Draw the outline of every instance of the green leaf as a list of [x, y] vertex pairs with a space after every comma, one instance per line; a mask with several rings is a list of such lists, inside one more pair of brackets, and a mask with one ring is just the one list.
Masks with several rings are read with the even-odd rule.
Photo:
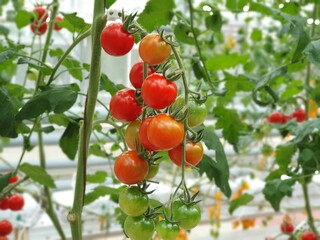
[[243, 194], [239, 197], [235, 199], [230, 202], [229, 211], [230, 215], [231, 214], [238, 208], [247, 204], [253, 200], [254, 198], [254, 196], [250, 194], [245, 193]]
[[114, 84], [106, 75], [102, 73], [101, 75], [100, 82], [100, 90], [104, 90], [110, 93], [112, 97], [116, 92], [118, 92], [120, 90], [125, 88], [126, 87], [121, 84]]
[[78, 149], [79, 139], [79, 129], [80, 127], [78, 123], [73, 121], [70, 121], [67, 127], [64, 132], [59, 141], [59, 146], [60, 146], [62, 150], [70, 160], [74, 160], [75, 157]]
[[287, 169], [288, 166], [291, 162], [291, 160], [297, 149], [295, 144], [294, 144], [290, 142], [289, 143], [282, 145], [278, 145], [276, 148], [276, 159], [275, 159], [280, 168], [285, 169]]
[[108, 176], [107, 172], [103, 171], [99, 171], [95, 172], [95, 173], [91, 175], [87, 175], [86, 177], [86, 181], [90, 183], [104, 183], [106, 180], [107, 174]]
[[9, 180], [11, 176], [11, 173], [8, 173], [4, 175], [0, 175], [0, 192], [9, 184]]
[[252, 41], [253, 41], [257, 42], [262, 40], [262, 31], [260, 29], [256, 28], [254, 28], [252, 32], [250, 37]]
[[54, 85], [43, 87], [41, 92], [37, 95], [31, 98], [21, 109], [16, 116], [16, 119], [19, 120], [30, 119], [35, 118], [47, 111], [47, 112], [62, 113], [67, 110], [71, 108], [75, 102], [77, 98], [77, 93], [79, 89], [78, 85], [74, 84], [69, 84], [67, 85]]
[[67, 127], [70, 121], [70, 118], [63, 114], [52, 114], [48, 116], [48, 119], [50, 123], [55, 124], [59, 126], [62, 126]]
[[8, 95], [1, 89], [0, 90], [0, 135], [3, 137], [7, 137], [14, 138], [18, 136], [15, 127], [14, 107], [12, 101]]
[[173, 11], [175, 4], [174, 0], [158, 1], [160, 0], [149, 0], [146, 5], [143, 11], [139, 16], [137, 20], [137, 22], [143, 26], [148, 32], [152, 32], [154, 29], [170, 23], [174, 14]]
[[320, 40], [315, 40], [317, 41], [311, 41], [303, 51], [303, 55], [304, 53], [309, 61], [310, 62], [316, 65], [319, 65], [320, 63]]
[[81, 18], [77, 16], [77, 13], [62, 13], [64, 17], [63, 21], [60, 24], [60, 26], [64, 28], [73, 33], [75, 32], [80, 33], [84, 32], [89, 29], [91, 25], [85, 22], [84, 19]]
[[214, 9], [210, 15], [205, 18], [205, 22], [206, 28], [212, 30], [216, 32], [220, 32], [221, 31], [222, 23], [222, 17], [220, 11], [216, 9]]
[[27, 64], [31, 67], [36, 69], [40, 71], [45, 75], [50, 75], [52, 72], [52, 68], [44, 64], [40, 65], [36, 64], [31, 60], [24, 58], [22, 58], [22, 57], [18, 59], [17, 64]]
[[106, 156], [106, 152], [101, 148], [99, 144], [91, 144], [93, 145], [89, 146], [89, 152], [88, 150], [89, 155], [93, 155], [105, 158]]
[[15, 21], [18, 28], [19, 29], [23, 28], [24, 27], [29, 25], [33, 17], [33, 14], [32, 13], [25, 10], [19, 10], [17, 13]]
[[99, 186], [95, 188], [94, 187], [93, 191], [85, 195], [84, 205], [87, 205], [93, 202], [99, 198], [104, 196], [107, 195], [115, 194], [119, 194], [119, 190], [117, 189], [105, 186]]
[[106, 8], [109, 9], [112, 5], [113, 4], [117, 1], [115, 0], [105, 0], [106, 4]]
[[7, 36], [9, 34], [10, 30], [6, 27], [2, 25], [0, 25], [0, 35], [4, 35]]
[[295, 137], [292, 141], [292, 143], [296, 144], [304, 141], [307, 136], [311, 134], [319, 131], [320, 127], [320, 119], [318, 119], [311, 121], [307, 121], [299, 123], [297, 126], [292, 129], [292, 135], [296, 136]]
[[0, 55], [0, 64], [1, 64], [7, 61], [8, 60], [13, 58], [17, 56], [18, 52], [17, 53], [17, 49], [11, 48], [9, 49], [7, 49], [1, 52]]
[[179, 23], [175, 25], [173, 31], [174, 29], [174, 34], [176, 38], [177, 41], [183, 43], [193, 45], [195, 44], [194, 38], [193, 36], [189, 25], [183, 23]]
[[297, 2], [285, 2], [284, 4], [283, 2], [283, 7], [281, 8], [281, 12], [282, 12], [293, 15], [299, 15], [300, 11], [301, 11], [300, 6]]
[[226, 69], [234, 67], [240, 64], [244, 64], [249, 60], [250, 56], [249, 54], [244, 55], [240, 55], [237, 53], [232, 53], [232, 54], [225, 55], [227, 54], [219, 54], [221, 55], [216, 54], [212, 57], [207, 59], [206, 63], [208, 70], [210, 70], [214, 71]]
[[240, 132], [245, 129], [245, 125], [241, 120], [238, 115], [236, 110], [225, 108], [221, 106], [218, 106], [214, 108], [213, 112], [217, 118], [216, 127], [218, 129], [222, 129], [222, 132], [223, 136], [230, 144], [235, 145], [238, 143], [239, 139]]
[[302, 20], [299, 18], [296, 19], [298, 20], [294, 19], [292, 20], [290, 26], [290, 33], [297, 39], [297, 43], [293, 53], [292, 59], [292, 63], [298, 62], [300, 59], [303, 51], [307, 46], [310, 42], [310, 38], [308, 34], [304, 28], [304, 20]]
[[292, 188], [295, 182], [291, 179], [282, 180], [278, 179], [273, 179], [275, 180], [268, 181], [265, 186], [263, 190], [263, 194], [265, 195], [265, 199], [270, 202], [275, 211], [279, 211], [280, 204], [282, 200], [285, 196], [291, 197], [292, 195], [293, 188]]
[[39, 166], [28, 164], [30, 163], [22, 163], [24, 164], [20, 165], [19, 170], [24, 173], [34, 181], [44, 186], [46, 186], [50, 188], [54, 188], [56, 187], [53, 179], [44, 169]]
[[276, 179], [280, 179], [283, 174], [286, 174], [287, 170], [288, 169], [281, 168], [279, 168], [269, 173], [265, 179], [265, 181], [270, 181]]
[[62, 64], [64, 66], [68, 69], [68, 71], [71, 75], [73, 77], [78, 80], [82, 81], [83, 79], [83, 77], [81, 63], [73, 58], [69, 56], [69, 57], [64, 60]]

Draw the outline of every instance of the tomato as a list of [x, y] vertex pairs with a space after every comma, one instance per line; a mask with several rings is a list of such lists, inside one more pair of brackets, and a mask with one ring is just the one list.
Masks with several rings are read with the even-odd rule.
[[151, 151], [158, 151], [159, 149], [150, 142], [148, 138], [148, 128], [150, 123], [153, 118], [154, 117], [146, 117], [142, 122], [139, 129], [139, 135], [140, 141], [143, 147], [148, 150]]
[[317, 236], [312, 232], [311, 231], [308, 231], [304, 232], [301, 236], [301, 240], [317, 240]]
[[55, 17], [55, 21], [54, 26], [53, 25], [54, 30], [59, 31], [63, 28], [60, 26], [60, 24], [63, 20], [63, 17], [58, 15], [58, 16]]
[[283, 119], [282, 123], [284, 124], [288, 121], [292, 119], [293, 119], [293, 117], [289, 115], [283, 115]]
[[7, 196], [3, 197], [0, 201], [0, 210], [5, 210], [9, 209], [8, 203], [9, 199], [9, 198], [10, 197]]
[[148, 175], [147, 173], [146, 179], [149, 180], [155, 177], [157, 174], [159, 170], [159, 164], [149, 164], [149, 168]]
[[141, 121], [139, 120], [135, 120], [128, 125], [126, 129], [125, 136], [126, 142], [129, 148], [133, 150], [139, 151], [140, 147], [140, 145], [139, 130], [141, 123]]
[[174, 220], [182, 220], [178, 223], [181, 228], [182, 228], [186, 230], [190, 230], [198, 225], [201, 219], [201, 211], [199, 205], [195, 204], [188, 205], [179, 200], [174, 202], [173, 203], [173, 216]]
[[7, 240], [9, 239], [5, 236], [0, 236], [0, 240]]
[[[187, 119], [189, 127], [195, 127], [200, 125], [205, 121], [207, 117], [208, 111], [205, 105], [196, 103], [195, 101], [190, 99], [188, 103], [188, 115]], [[182, 109], [185, 103], [184, 95], [179, 95], [181, 96], [178, 96], [172, 106], [173, 111], [177, 110], [178, 109]], [[182, 118], [182, 113], [181, 116]]]
[[[198, 143], [192, 142], [188, 142], [186, 145], [186, 162], [191, 164], [192, 166], [196, 166], [202, 159], [203, 155], [203, 147], [201, 142], [196, 142]], [[169, 156], [173, 163], [174, 163], [179, 166], [182, 166], [182, 145], [180, 145], [168, 151]], [[186, 167], [190, 167], [191, 166], [187, 164], [185, 164]]]
[[294, 227], [292, 223], [284, 222], [283, 222], [280, 227], [282, 233], [290, 234], [291, 233], [294, 231]]
[[105, 52], [112, 56], [122, 56], [128, 53], [132, 48], [134, 44], [134, 35], [130, 34], [126, 32], [121, 23], [112, 23], [108, 25], [107, 25], [103, 30], [100, 37], [100, 41], [101, 45]]
[[298, 122], [302, 122], [306, 120], [306, 114], [305, 110], [301, 109], [299, 109], [295, 110], [292, 114], [292, 117], [297, 119], [295, 120]]
[[279, 112], [274, 112], [270, 114], [268, 118], [269, 122], [272, 123], [282, 124], [283, 122], [283, 115]]
[[141, 41], [139, 47], [139, 54], [141, 59], [145, 62], [150, 65], [157, 65], [162, 63], [168, 59], [171, 53], [171, 46], [164, 41], [160, 36], [158, 33], [153, 33], [146, 35]]
[[3, 236], [8, 235], [12, 232], [13, 228], [11, 223], [10, 222], [6, 220], [2, 220], [1, 222], [0, 220], [0, 236]]
[[18, 181], [18, 176], [11, 176], [9, 180], [9, 184], [10, 184], [14, 183]]
[[[144, 78], [143, 69], [144, 63], [142, 62], [137, 62], [137, 63], [133, 65], [130, 71], [129, 76], [130, 81], [133, 86], [137, 89], [137, 88], [141, 88]], [[153, 69], [149, 66], [147, 68], [147, 75], [152, 75], [150, 74], [154, 73]]]
[[124, 89], [119, 91], [111, 98], [110, 105], [110, 112], [112, 116], [113, 117], [120, 121], [126, 121], [130, 122], [135, 120], [141, 115], [142, 111], [142, 107], [136, 100], [135, 95], [135, 91], [132, 89]]
[[157, 234], [161, 239], [166, 240], [175, 240], [177, 236], [178, 237], [180, 229], [179, 230], [179, 225], [176, 223], [172, 223], [166, 220], [160, 220], [156, 225], [156, 230]]
[[10, 196], [8, 202], [9, 209], [13, 211], [18, 211], [22, 209], [24, 205], [24, 200], [23, 196], [22, 196], [18, 194], [14, 194]]
[[42, 7], [39, 6], [39, 7], [34, 8], [33, 12], [35, 16], [35, 20], [41, 20], [39, 21], [44, 22], [46, 21], [48, 17], [48, 13], [46, 9]]
[[38, 21], [34, 21], [30, 26], [31, 30], [34, 34], [39, 35], [39, 36], [42, 35], [46, 32], [48, 27], [47, 23], [43, 22], [45, 23], [39, 24], [39, 22]]
[[162, 150], [169, 150], [177, 146], [182, 142], [184, 135], [184, 127], [182, 123], [175, 120], [167, 114], [163, 113], [155, 116], [151, 120], [147, 129], [147, 137], [151, 144]]
[[142, 193], [137, 186], [130, 186], [121, 191], [119, 195], [119, 204], [120, 208], [126, 215], [135, 217], [141, 215], [147, 211], [149, 203], [149, 199], [147, 195], [147, 194]]
[[127, 236], [132, 240], [150, 240], [152, 237], [155, 230], [155, 226], [154, 221], [143, 216], [133, 217], [128, 216], [125, 221], [124, 224], [124, 230]]
[[28, 68], [27, 74], [27, 78], [30, 80], [35, 81], [37, 80], [39, 75], [39, 71], [38, 70], [34, 68], [30, 68], [29, 70]]
[[169, 106], [173, 103], [176, 98], [178, 90], [176, 85], [175, 82], [171, 82], [166, 79], [165, 77], [160, 74], [156, 73], [154, 73], [146, 78], [143, 83], [141, 89], [141, 95], [143, 100], [146, 105], [152, 108], [157, 109], [161, 109], [165, 108]]
[[114, 171], [116, 176], [119, 180], [121, 182], [125, 184], [135, 184], [144, 180], [148, 173], [148, 164], [146, 160], [141, 159], [138, 155], [136, 151], [131, 150], [123, 153], [119, 156], [116, 159], [114, 165]]

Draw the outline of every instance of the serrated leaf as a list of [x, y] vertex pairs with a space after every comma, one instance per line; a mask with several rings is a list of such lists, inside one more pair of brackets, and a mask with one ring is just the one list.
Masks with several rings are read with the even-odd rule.
[[206, 62], [206, 65], [208, 69], [213, 71], [222, 70], [235, 67], [240, 64], [244, 64], [249, 60], [250, 56], [249, 54], [244, 55], [240, 55], [237, 53], [234, 53], [230, 54], [219, 54], [221, 55], [216, 54], [212, 57], [208, 58]]
[[71, 121], [68, 125], [64, 132], [59, 141], [59, 146], [60, 146], [62, 150], [70, 160], [74, 160], [75, 157], [78, 149], [79, 139], [79, 129], [80, 127], [78, 123]]
[[170, 23], [174, 14], [173, 9], [175, 8], [175, 4], [174, 0], [158, 1], [160, 0], [149, 0], [146, 5], [143, 11], [139, 16], [137, 20], [137, 22], [143, 26], [148, 32], [152, 32], [154, 29]]
[[86, 177], [86, 181], [90, 183], [104, 183], [108, 174], [106, 173], [108, 172], [102, 171], [99, 171], [95, 172], [95, 173], [91, 175], [87, 175]]
[[19, 120], [30, 119], [35, 118], [45, 112], [63, 113], [65, 111], [71, 108], [75, 102], [77, 98], [77, 93], [79, 89], [78, 85], [74, 84], [70, 84], [66, 85], [54, 85], [43, 87], [41, 92], [37, 95], [31, 98], [21, 109], [16, 116], [16, 119]]
[[286, 169], [290, 163], [292, 158], [296, 151], [297, 150], [296, 145], [293, 144], [289, 142], [289, 143], [282, 145], [278, 145], [276, 149], [276, 161], [280, 168]]
[[232, 213], [238, 208], [242, 206], [246, 205], [254, 199], [254, 196], [250, 194], [245, 193], [243, 194], [239, 197], [235, 199], [230, 202], [229, 211], [230, 214], [234, 214]]
[[105, 186], [99, 186], [95, 188], [94, 187], [93, 191], [85, 195], [84, 205], [87, 205], [93, 202], [99, 198], [108, 195], [115, 194], [119, 194], [119, 189], [117, 189]]
[[280, 204], [282, 200], [285, 196], [291, 197], [292, 195], [293, 188], [292, 188], [295, 182], [294, 180], [290, 179], [283, 180], [279, 179], [273, 179], [275, 180], [268, 181], [265, 186], [263, 190], [263, 194], [265, 195], [265, 199], [270, 202], [275, 211], [279, 211]]
[[81, 18], [77, 16], [77, 13], [62, 13], [64, 17], [63, 21], [61, 21], [60, 26], [64, 28], [73, 33], [75, 32], [80, 33], [80, 32], [84, 32], [89, 29], [91, 25], [85, 22], [84, 19]]
[[56, 187], [53, 179], [44, 169], [39, 166], [28, 164], [30, 163], [22, 163], [24, 164], [20, 165], [19, 170], [24, 173], [34, 181], [39, 183], [44, 186], [46, 186], [50, 188], [54, 188]]
[[316, 65], [319, 65], [320, 63], [320, 40], [315, 40], [317, 41], [311, 41], [303, 51], [303, 54], [306, 55], [306, 56], [309, 61], [310, 62]]
[[18, 136], [15, 127], [14, 107], [12, 102], [9, 96], [1, 89], [0, 90], [0, 135], [3, 137], [7, 137], [14, 138]]
[[9, 174], [1, 175], [0, 176], [0, 192], [9, 184], [9, 180], [11, 176], [11, 173], [7, 173]]
[[17, 13], [15, 21], [18, 28], [19, 29], [23, 28], [24, 27], [29, 25], [33, 17], [33, 14], [32, 13], [25, 10], [19, 10]]
[[93, 155], [101, 157], [106, 157], [106, 152], [102, 149], [101, 148], [99, 144], [92, 144], [89, 148], [89, 155]]
[[316, 132], [318, 132], [320, 128], [320, 119], [318, 119], [311, 121], [307, 121], [299, 123], [297, 126], [292, 129], [292, 135], [296, 136], [295, 137], [292, 141], [292, 143], [296, 144], [304, 141], [305, 137], [310, 134]]
[[1, 52], [0, 55], [0, 64], [1, 64], [7, 61], [8, 60], [13, 58], [17, 56], [18, 53], [16, 49], [12, 48], [8, 49], [7, 49]]

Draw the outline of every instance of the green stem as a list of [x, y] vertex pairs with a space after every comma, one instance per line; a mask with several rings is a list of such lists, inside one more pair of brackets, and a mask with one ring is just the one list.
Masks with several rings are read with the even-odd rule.
[[[32, 40], [30, 48], [31, 48], [30, 51], [29, 57], [32, 57], [33, 53], [33, 47], [34, 49], [35, 36], [37, 35], [34, 34], [32, 38]], [[27, 79], [27, 75], [26, 73], [23, 83], [23, 87], [27, 86], [26, 85]]]
[[94, 5], [94, 9], [92, 29], [92, 50], [88, 91], [85, 104], [84, 115], [84, 119], [81, 123], [78, 160], [76, 181], [74, 195], [74, 199], [72, 208], [68, 215], [68, 220], [71, 226], [72, 238], [78, 240], [82, 240], [82, 213], [84, 201], [86, 182], [86, 173], [87, 153], [92, 129], [94, 113], [99, 89], [99, 83], [101, 72], [101, 54], [100, 35], [105, 25], [106, 19], [104, 18], [105, 0], [95, 0]]
[[74, 41], [67, 50], [66, 50], [57, 63], [54, 67], [48, 81], [47, 85], [50, 85], [55, 78], [54, 77], [56, 72], [62, 63], [74, 48], [76, 46], [83, 40], [91, 34], [91, 29], [88, 29], [87, 31], [82, 34], [77, 38]]

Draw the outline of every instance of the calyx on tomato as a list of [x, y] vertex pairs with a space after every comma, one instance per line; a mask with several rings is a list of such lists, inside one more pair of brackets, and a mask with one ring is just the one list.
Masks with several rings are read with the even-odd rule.
[[182, 228], [186, 230], [190, 230], [198, 225], [201, 219], [201, 211], [199, 205], [196, 203], [186, 203], [180, 200], [176, 200], [178, 201], [173, 202], [173, 219], [175, 220], [179, 220], [178, 225]]

